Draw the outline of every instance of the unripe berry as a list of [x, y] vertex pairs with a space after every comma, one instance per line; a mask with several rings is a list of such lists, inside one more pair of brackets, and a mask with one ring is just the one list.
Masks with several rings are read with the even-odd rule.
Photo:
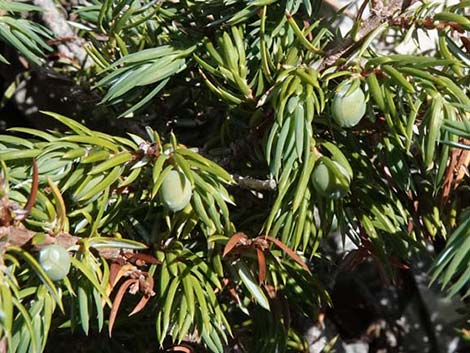
[[39, 254], [39, 262], [41, 266], [48, 276], [54, 281], [61, 280], [66, 277], [70, 270], [71, 262], [69, 253], [62, 247], [58, 245], [48, 245], [41, 250]]
[[352, 84], [345, 84], [334, 96], [331, 109], [334, 121], [341, 127], [346, 128], [353, 127], [359, 123], [366, 111], [366, 103], [364, 94], [360, 87], [358, 87], [348, 95], [346, 95]]
[[181, 173], [175, 170], [171, 170], [167, 175], [164, 180], [161, 186], [159, 193], [160, 199], [164, 206], [172, 212], [176, 212], [181, 210], [185, 208], [191, 200], [192, 192], [191, 184], [187, 178]]
[[[314, 169], [311, 177], [314, 188], [320, 195], [328, 198], [337, 199], [341, 198], [347, 194], [349, 187], [340, 182], [331, 169], [324, 163], [320, 162]], [[338, 162], [333, 161], [334, 165], [338, 168], [348, 181], [350, 179], [348, 174], [344, 167], [342, 167]]]

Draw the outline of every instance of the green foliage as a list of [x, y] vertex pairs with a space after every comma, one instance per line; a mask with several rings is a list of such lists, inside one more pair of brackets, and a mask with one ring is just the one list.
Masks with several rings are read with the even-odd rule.
[[[7, 43], [15, 48], [22, 55], [34, 64], [39, 65], [43, 63], [42, 57], [46, 51], [50, 51], [53, 49], [44, 41], [52, 38], [50, 31], [39, 24], [29, 20], [20, 18], [17, 14], [32, 11], [42, 11], [38, 7], [20, 2], [8, 1], [2, 0], [0, 3], [0, 41]], [[4, 56], [0, 55], [0, 62], [7, 65], [9, 62]]]
[[[469, 246], [468, 242], [469, 224], [468, 218], [464, 221], [461, 221], [459, 226], [448, 240], [448, 244], [446, 249], [438, 258], [435, 264], [434, 280], [439, 277], [443, 287], [449, 287], [449, 295], [452, 296], [458, 293], [467, 284], [469, 271], [466, 259], [468, 256]], [[469, 295], [468, 289], [463, 296]], [[450, 280], [457, 279], [454, 281]]]
[[[470, 64], [463, 40], [452, 34], [470, 32], [467, 1], [441, 10], [431, 2], [392, 11], [365, 32], [359, 20], [344, 38], [332, 28], [333, 19], [319, 17], [320, 1], [268, 0], [155, 1], [95, 0], [77, 7], [75, 25], [88, 43], [86, 49], [95, 64], [77, 74], [87, 78], [109, 113], [106, 119], [133, 118], [136, 129], [110, 134], [88, 128], [89, 116], [79, 122], [53, 112], [44, 113], [66, 127], [55, 131], [16, 127], [0, 137], [0, 215], [0, 335], [6, 338], [9, 352], [42, 352], [48, 336], [66, 329], [98, 333], [107, 325], [109, 335], [118, 336], [141, 322], [150, 323], [155, 345], [165, 349], [186, 341], [202, 343], [210, 352], [223, 352], [223, 347], [234, 342], [250, 352], [304, 352], [309, 350], [293, 317], [312, 318], [329, 300], [320, 263], [325, 260], [320, 242], [335, 229], [376, 261], [384, 278], [391, 278], [431, 241], [444, 240], [447, 244], [435, 262], [433, 276], [452, 295], [469, 292], [469, 178], [459, 170], [468, 166], [470, 100], [467, 87]], [[49, 35], [27, 19], [3, 16], [0, 24], [12, 28], [13, 37], [0, 35], [30, 61], [39, 64], [42, 51], [49, 49], [38, 35], [24, 39], [26, 31]], [[390, 34], [396, 42], [436, 28], [438, 33], [437, 49], [432, 55], [389, 53], [376, 44]], [[65, 248], [71, 257], [71, 272], [61, 281], [53, 282], [36, 259], [39, 251], [53, 242]], [[190, 202], [169, 210], [160, 193], [167, 177], [177, 171], [191, 187]], [[365, 92], [358, 107], [341, 107], [341, 114], [356, 121], [343, 126], [337, 120], [337, 94]], [[254, 185], [252, 192], [240, 190], [238, 174], [275, 182], [275, 190]], [[11, 12], [37, 10], [28, 4], [0, 2], [0, 9]], [[135, 334], [145, 342], [149, 331], [147, 326]], [[359, 108], [360, 118], [347, 115]]]

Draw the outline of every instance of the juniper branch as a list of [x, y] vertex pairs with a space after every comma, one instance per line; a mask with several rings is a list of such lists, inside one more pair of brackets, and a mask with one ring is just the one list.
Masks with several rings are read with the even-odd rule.
[[[368, 18], [364, 20], [360, 28], [359, 28], [357, 36], [358, 40], [355, 41], [350, 37], [343, 41], [338, 43], [326, 51], [326, 55], [320, 65], [319, 69], [320, 71], [332, 65], [337, 62], [337, 60], [348, 55], [361, 46], [362, 44], [371, 33], [383, 23], [387, 21], [391, 21], [395, 15], [402, 12], [417, 1], [415, 0], [392, 0], [385, 6], [382, 1], [375, 1], [371, 10], [371, 14]], [[362, 19], [358, 18], [355, 20], [359, 21]]]
[[42, 18], [46, 26], [59, 38], [74, 38], [73, 40], [69, 41], [65, 44], [59, 44], [58, 47], [60, 53], [66, 57], [77, 61], [81, 64], [87, 66], [91, 64], [86, 52], [83, 47], [83, 40], [77, 38], [71, 27], [67, 22], [64, 16], [56, 6], [53, 0], [33, 0], [33, 3], [37, 6], [41, 7], [44, 11], [42, 13]]
[[261, 180], [250, 177], [244, 177], [236, 175], [233, 176], [238, 185], [242, 188], [247, 189], [258, 191], [262, 191], [266, 190], [271, 191], [276, 190], [277, 186], [275, 180], [271, 179], [265, 180]]

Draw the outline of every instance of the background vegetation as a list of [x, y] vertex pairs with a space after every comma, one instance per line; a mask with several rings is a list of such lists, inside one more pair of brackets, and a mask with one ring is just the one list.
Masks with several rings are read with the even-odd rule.
[[[244, 352], [308, 352], [305, 322], [321, 321], [332, 305], [332, 292], [337, 274], [372, 262], [383, 284], [399, 286], [417, 258], [433, 257], [432, 278], [448, 296], [468, 296], [470, 272], [470, 200], [468, 171], [470, 130], [468, 86], [470, 38], [469, 0], [445, 8], [431, 1], [363, 1], [350, 32], [344, 35], [331, 24], [350, 13], [343, 9], [328, 17], [319, 11], [324, 4], [318, 0], [139, 0], [58, 2], [38, 0], [32, 3], [0, 1], [0, 31], [2, 71], [8, 78], [2, 105], [11, 108], [16, 101], [25, 121], [4, 122], [10, 127], [0, 138], [0, 352], [85, 351], [151, 352], [165, 350], [225, 352], [228, 348]], [[191, 185], [191, 201], [181, 210], [169, 208], [161, 187], [172, 170]], [[68, 251], [72, 267], [65, 278], [54, 281], [38, 254], [55, 243]], [[436, 51], [396, 54], [383, 46], [385, 38], [394, 44], [415, 39], [419, 33], [437, 33]], [[347, 104], [347, 110], [365, 103], [366, 114], [358, 124], [342, 124], [334, 104], [339, 92], [346, 94], [360, 90], [366, 95]], [[323, 243], [333, 231], [354, 245], [342, 258], [333, 258]], [[327, 186], [322, 189], [315, 174], [319, 166], [327, 168]], [[468, 334], [465, 313], [458, 327], [464, 339]]]

